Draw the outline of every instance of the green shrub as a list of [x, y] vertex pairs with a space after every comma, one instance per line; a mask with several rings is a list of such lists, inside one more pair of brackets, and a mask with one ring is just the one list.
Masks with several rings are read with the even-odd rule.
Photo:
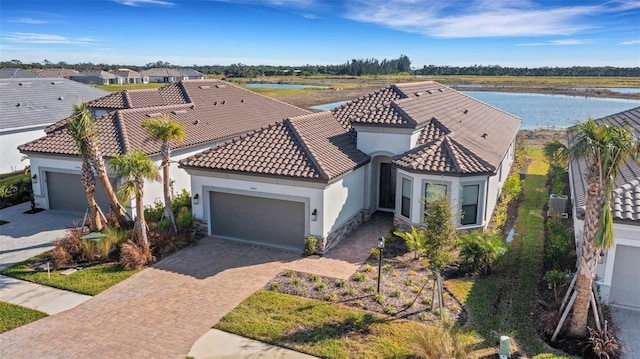
[[367, 264], [365, 267], [365, 271], [368, 272], [373, 272], [375, 271], [375, 267], [371, 266], [373, 265]]
[[480, 231], [472, 231], [461, 236], [460, 241], [460, 266], [461, 270], [467, 273], [474, 274], [478, 273], [483, 274], [491, 273], [493, 269], [493, 264], [497, 258], [506, 252], [506, 245], [500, 236], [494, 233], [484, 233]]
[[290, 284], [294, 286], [298, 286], [300, 284], [300, 280], [297, 278], [292, 278], [290, 282]]
[[191, 197], [190, 193], [185, 189], [183, 189], [179, 194], [175, 195], [172, 199], [172, 210], [174, 213], [178, 213], [182, 209], [180, 208], [186, 207], [190, 209], [191, 211], [192, 206]]
[[144, 215], [146, 220], [152, 222], [159, 222], [162, 218], [164, 211], [164, 206], [161, 202], [157, 201], [157, 202], [150, 206], [146, 206], [144, 210]]
[[567, 184], [564, 179], [565, 177], [565, 171], [563, 166], [559, 165], [550, 165], [548, 172], [548, 176], [551, 186], [551, 194], [564, 194], [567, 186]]
[[323, 283], [321, 282], [319, 283], [314, 286], [314, 290], [319, 291], [324, 291], [326, 289], [326, 285]]
[[367, 279], [367, 275], [366, 273], [358, 272], [359, 273], [355, 273], [353, 279], [358, 282], [363, 282]]
[[393, 306], [391, 305], [389, 305], [385, 307], [384, 312], [389, 315], [393, 315], [397, 313], [397, 309]]
[[277, 283], [272, 283], [270, 286], [270, 290], [273, 291], [278, 291], [280, 287], [281, 286]]
[[547, 233], [549, 241], [545, 253], [545, 259], [551, 264], [552, 268], [561, 271], [571, 270], [575, 264], [575, 245], [573, 239], [573, 232], [572, 228], [566, 226], [558, 219], [550, 218], [547, 222]]
[[316, 282], [320, 281], [321, 278], [320, 275], [316, 274], [312, 274], [309, 276], [309, 280], [312, 282]]
[[386, 297], [384, 295], [380, 294], [376, 294], [375, 299], [376, 302], [380, 304], [382, 304], [386, 299]]
[[554, 298], [557, 303], [559, 301], [560, 293], [562, 289], [567, 283], [567, 278], [564, 272], [556, 270], [550, 270], [545, 273], [544, 278], [548, 285], [550, 290], [551, 288], [554, 293]]
[[400, 289], [396, 289], [392, 291], [391, 290], [390, 297], [399, 298], [402, 296], [402, 291], [398, 290]]
[[393, 268], [391, 264], [386, 264], [384, 265], [383, 265], [381, 269], [385, 271], [389, 271]]
[[412, 278], [410, 277], [405, 279], [405, 285], [408, 286], [412, 286], [415, 282], [416, 281]]
[[176, 223], [179, 229], [184, 230], [186, 230], [192, 228], [194, 223], [195, 218], [188, 207], [182, 207], [179, 211], [176, 219]]
[[318, 240], [316, 237], [312, 236], [307, 236], [305, 239], [304, 252], [305, 256], [309, 256], [313, 254], [317, 251], [318, 247]]
[[521, 192], [522, 192], [523, 184], [519, 174], [515, 173], [506, 178], [503, 186], [502, 191], [503, 200], [507, 203], [514, 199], [518, 198]]
[[335, 283], [336, 287], [337, 287], [341, 288], [346, 286], [346, 281], [343, 279], [337, 279]]
[[371, 293], [375, 291], [377, 289], [372, 285], [366, 285], [368, 286], [364, 287], [363, 291], [366, 293]]
[[344, 295], [349, 296], [354, 296], [355, 294], [355, 290], [351, 288], [347, 289], [344, 293]]
[[324, 299], [327, 301], [336, 302], [338, 298], [337, 294], [333, 293], [327, 293], [329, 294], [325, 295]]

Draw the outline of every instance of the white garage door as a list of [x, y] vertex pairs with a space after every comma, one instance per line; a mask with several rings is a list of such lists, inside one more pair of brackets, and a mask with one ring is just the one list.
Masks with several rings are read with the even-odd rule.
[[[49, 196], [49, 207], [53, 209], [59, 209], [78, 212], [85, 212], [87, 208], [86, 194], [81, 182], [80, 175], [76, 174], [55, 172], [46, 172], [48, 196]], [[103, 187], [98, 179], [96, 179], [96, 199], [99, 205], [105, 214], [109, 214], [109, 202]]]
[[303, 202], [298, 202], [217, 192], [210, 192], [211, 234], [229, 238], [237, 239], [280, 247], [300, 250], [304, 249], [305, 207]]
[[640, 270], [637, 269], [640, 265], [640, 247], [634, 247], [621, 245], [617, 245], [609, 300], [611, 304], [617, 304], [627, 306], [631, 306], [640, 308]]

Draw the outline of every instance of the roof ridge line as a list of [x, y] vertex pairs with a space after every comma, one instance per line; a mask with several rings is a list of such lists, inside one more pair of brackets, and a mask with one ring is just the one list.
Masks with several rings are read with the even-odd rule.
[[[178, 85], [180, 90], [187, 101], [187, 103], [192, 104], [194, 103], [191, 98], [185, 86], [184, 85], [183, 80], [182, 80], [178, 82]], [[168, 86], [166, 86], [161, 87], [164, 88]]]
[[123, 90], [122, 92], [123, 96], [123, 100], [125, 105], [125, 108], [131, 108], [132, 106], [132, 102], [130, 96], [129, 98], [128, 90]]
[[303, 138], [298, 131], [294, 123], [291, 119], [292, 118], [288, 118], [283, 121], [283, 125], [290, 127], [293, 135], [300, 144], [303, 149], [314, 166], [319, 173], [321, 177], [325, 179], [329, 179], [328, 175], [317, 159], [314, 151], [309, 148]]
[[460, 162], [459, 156], [456, 150], [454, 150], [454, 146], [451, 139], [448, 134], [443, 135], [445, 145], [448, 151], [450, 152], [453, 164], [455, 167], [457, 172], [461, 172], [464, 170], [462, 169], [466, 170], [466, 166], [462, 165]]
[[411, 125], [416, 126], [419, 124], [401, 108], [396, 102], [397, 101], [391, 101], [390, 106], [392, 108], [400, 114], [403, 118], [407, 120], [407, 124]]

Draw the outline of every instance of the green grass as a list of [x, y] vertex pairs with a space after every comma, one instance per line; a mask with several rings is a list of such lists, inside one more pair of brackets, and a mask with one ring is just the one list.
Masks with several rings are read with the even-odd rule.
[[67, 276], [60, 274], [60, 271], [51, 271], [50, 279], [47, 272], [37, 272], [27, 267], [29, 263], [45, 256], [45, 253], [5, 269], [0, 272], [1, 274], [28, 281], [61, 289], [89, 295], [95, 295], [120, 282], [128, 278], [140, 270], [124, 270], [116, 263], [103, 264], [85, 268]]
[[413, 338], [416, 331], [425, 330], [426, 326], [419, 323], [401, 320], [386, 320], [380, 316], [348, 307], [279, 293], [264, 291], [258, 291], [245, 300], [214, 327], [246, 337], [288, 348], [323, 358], [408, 358], [416, 356]]
[[47, 316], [47, 314], [39, 311], [8, 303], [4, 302], [0, 302], [0, 333], [2, 333], [32, 322]]
[[248, 88], [246, 89], [271, 98], [280, 98], [295, 95], [304, 95], [321, 90], [323, 89], [315, 88], [291, 89], [285, 89], [263, 88]]
[[469, 278], [449, 280], [446, 284], [456, 297], [464, 303], [471, 313], [472, 327], [489, 342], [495, 341], [498, 335], [510, 335], [528, 355], [539, 357], [563, 357], [547, 351], [536, 333], [534, 307], [537, 283], [541, 276], [544, 252], [544, 219], [542, 213], [542, 205], [548, 201], [548, 194], [545, 185], [548, 165], [545, 161], [541, 148], [527, 147], [527, 157], [532, 160], [527, 169], [527, 174], [524, 184], [524, 199], [520, 206], [515, 230], [518, 234], [508, 246], [508, 251], [498, 262], [499, 271], [496, 275], [473, 279]]

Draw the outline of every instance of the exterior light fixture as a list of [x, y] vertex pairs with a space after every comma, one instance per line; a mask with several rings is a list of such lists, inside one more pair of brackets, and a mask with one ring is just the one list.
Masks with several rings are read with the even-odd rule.
[[317, 217], [318, 213], [317, 209], [314, 209], [311, 214], [311, 221], [317, 221]]
[[598, 264], [603, 264], [604, 262], [605, 253], [602, 249], [601, 251], [598, 259]]
[[199, 205], [199, 194], [195, 194], [193, 198], [193, 204], [195, 205]]
[[32, 177], [32, 181], [34, 184], [38, 183], [37, 173], [36, 175], [35, 173]]
[[383, 253], [384, 248], [385, 244], [385, 239], [384, 237], [380, 237], [378, 241], [379, 257], [379, 266], [378, 270], [377, 287], [377, 292], [379, 295], [380, 291], [381, 273], [381, 269]]

